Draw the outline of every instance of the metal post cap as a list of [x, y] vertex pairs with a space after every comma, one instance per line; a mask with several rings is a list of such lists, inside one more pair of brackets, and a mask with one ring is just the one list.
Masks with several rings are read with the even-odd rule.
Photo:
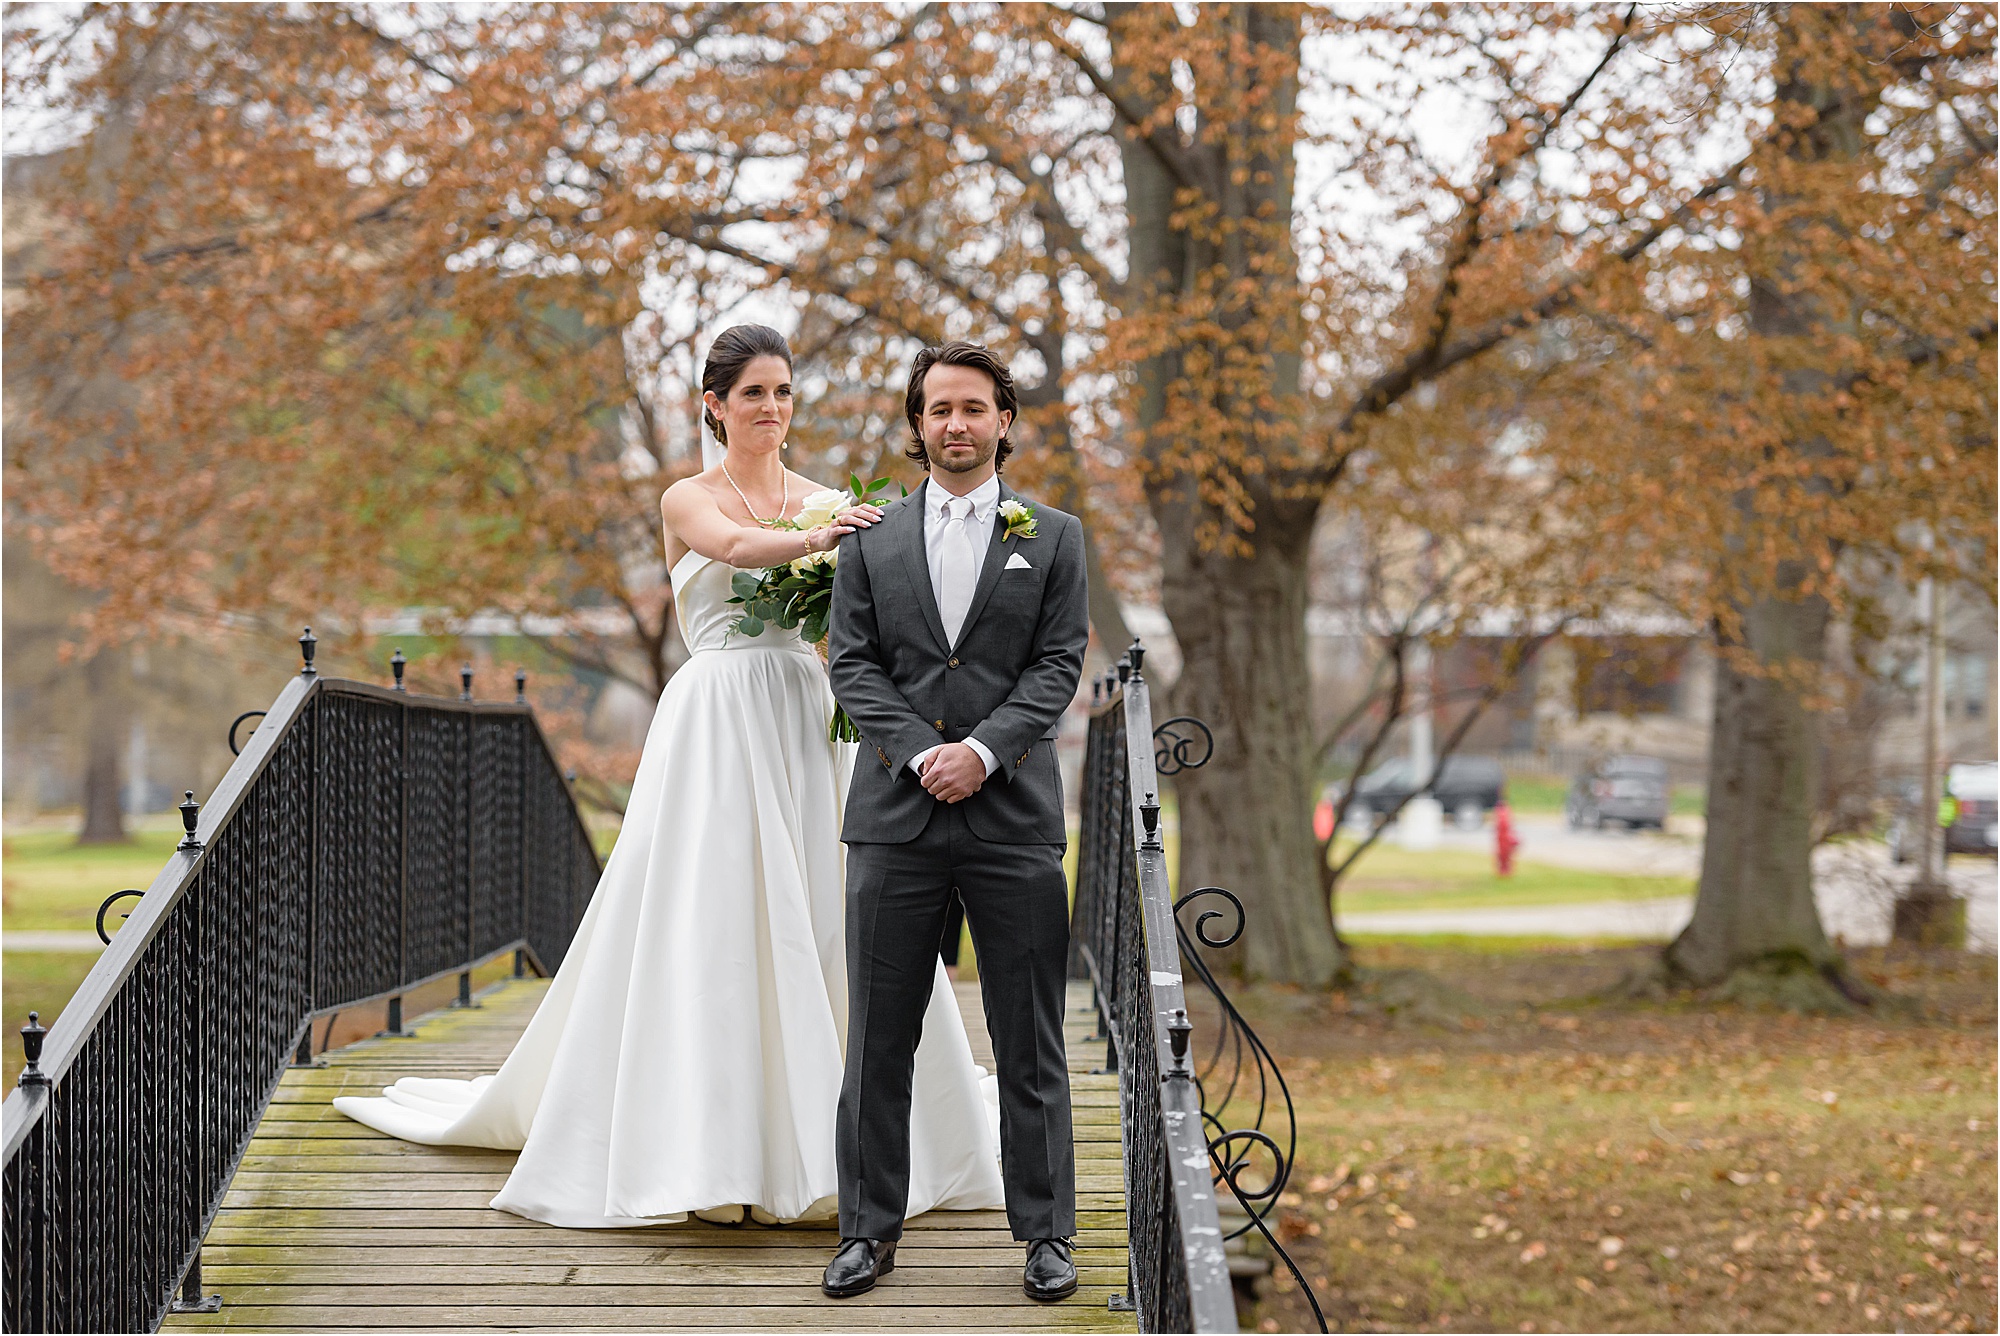
[[1141, 641], [1135, 638], [1127, 651], [1127, 656], [1130, 661], [1132, 675], [1136, 677], [1142, 675], [1142, 669], [1143, 661], [1146, 651]]
[[398, 691], [407, 691], [404, 680], [407, 661], [398, 647], [391, 656], [390, 665], [394, 681], [394, 689]]
[[1184, 1008], [1176, 1008], [1167, 1024], [1169, 1044], [1174, 1064], [1170, 1075], [1184, 1079], [1190, 1076], [1187, 1057], [1192, 1026], [1188, 1019]]
[[183, 802], [178, 805], [185, 831], [184, 837], [177, 847], [183, 850], [201, 849], [202, 844], [195, 834], [201, 805], [196, 801], [192, 790], [185, 790]]
[[317, 639], [313, 634], [311, 627], [307, 626], [298, 641], [301, 649], [303, 663], [301, 671], [302, 676], [316, 675], [314, 660], [316, 651]]
[[23, 1046], [25, 1065], [19, 1076], [17, 1085], [24, 1086], [49, 1084], [49, 1079], [38, 1067], [47, 1030], [39, 1022], [38, 1012], [30, 1011], [27, 1025], [20, 1029]]
[[527, 678], [526, 670], [517, 668], [514, 675], [514, 681], [516, 692], [516, 704], [525, 704], [525, 686]]
[[460, 700], [472, 700], [473, 666], [468, 662], [462, 666], [460, 673], [462, 687]]

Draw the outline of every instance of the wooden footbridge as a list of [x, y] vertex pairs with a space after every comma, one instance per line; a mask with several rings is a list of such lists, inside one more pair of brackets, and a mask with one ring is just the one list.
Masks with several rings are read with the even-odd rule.
[[[203, 1254], [203, 1284], [223, 1301], [218, 1312], [171, 1315], [166, 1330], [511, 1330], [563, 1328], [670, 1331], [728, 1328], [770, 1330], [1133, 1331], [1133, 1314], [1110, 1306], [1128, 1290], [1125, 1211], [1115, 1077], [1091, 1074], [1104, 1060], [1088, 985], [1072, 985], [1069, 1024], [1079, 1179], [1078, 1293], [1060, 1304], [1038, 1304], [1021, 1293], [1022, 1247], [1011, 1240], [1003, 1211], [933, 1212], [910, 1222], [894, 1273], [869, 1295], [837, 1302], [819, 1293], [819, 1274], [837, 1245], [837, 1229], [687, 1224], [616, 1230], [565, 1230], [488, 1208], [514, 1162], [513, 1152], [406, 1144], [347, 1119], [330, 1108], [335, 1095], [371, 1093], [405, 1075], [464, 1076], [497, 1070], [547, 986], [541, 979], [500, 983], [472, 1007], [431, 1013], [407, 1037], [373, 1039], [324, 1055], [323, 1066], [287, 1071], [209, 1229]], [[976, 984], [958, 988], [976, 1060], [991, 1065]]]
[[[1139, 646], [1094, 687], [1084, 778], [1067, 1023], [1079, 1168], [1079, 1292], [1048, 1306], [1020, 1294], [1021, 1253], [1000, 1212], [933, 1212], [910, 1223], [894, 1274], [869, 1295], [835, 1304], [818, 1293], [819, 1273], [838, 1242], [832, 1227], [689, 1224], [603, 1231], [558, 1230], [489, 1208], [512, 1154], [404, 1144], [333, 1113], [335, 1094], [372, 1092], [406, 1075], [470, 1076], [498, 1070], [561, 962], [601, 872], [571, 793], [516, 680], [512, 702], [475, 701], [469, 668], [458, 700], [423, 697], [392, 687], [318, 677], [308, 629], [301, 670], [262, 718], [207, 804], [183, 803], [186, 838], [149, 888], [112, 896], [139, 900], [53, 1028], [23, 1027], [24, 1072], [4, 1104], [0, 1325], [6, 1332], [198, 1330], [862, 1329], [1235, 1331], [1236, 1321], [1217, 1188], [1245, 1210], [1232, 1233], [1255, 1229], [1281, 1257], [1263, 1222], [1289, 1176], [1294, 1130], [1282, 1079], [1200, 958], [1241, 934], [1242, 905], [1214, 887], [1171, 898], [1159, 825], [1159, 778], [1203, 763], [1210, 742], [1196, 720], [1152, 721]], [[386, 1035], [315, 1053], [315, 1020], [381, 1007]], [[404, 998], [457, 978], [459, 1003], [404, 1028]], [[1216, 1023], [1195, 1036], [1187, 1016], [1183, 970], [1214, 995]], [[992, 1065], [977, 987], [958, 990], [975, 1056]], [[474, 970], [513, 957], [516, 977], [474, 997]], [[1192, 929], [1176, 911], [1200, 901]]]

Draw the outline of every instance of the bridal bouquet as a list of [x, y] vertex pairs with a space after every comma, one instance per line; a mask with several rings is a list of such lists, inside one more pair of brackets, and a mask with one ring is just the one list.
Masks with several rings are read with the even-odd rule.
[[[732, 625], [732, 631], [755, 638], [771, 624], [786, 630], [798, 628], [801, 638], [825, 657], [838, 550], [808, 553], [788, 563], [757, 573], [743, 571], [733, 575], [731, 603], [743, 606], [744, 612]], [[848, 489], [826, 489], [807, 495], [798, 518], [773, 521], [769, 527], [813, 532], [831, 525], [840, 511], [854, 504], [881, 504], [877, 495], [888, 487], [890, 479], [880, 478], [866, 484], [851, 474]], [[860, 734], [844, 710], [836, 704], [828, 735], [830, 741], [859, 741]]]

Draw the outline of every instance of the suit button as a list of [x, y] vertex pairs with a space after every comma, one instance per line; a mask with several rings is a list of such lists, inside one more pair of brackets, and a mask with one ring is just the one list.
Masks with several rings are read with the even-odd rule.
[[945, 723], [942, 719], [935, 721], [935, 726], [938, 731], [943, 732], [945, 728]]
[[948, 667], [954, 669], [961, 665], [958, 658], [954, 657], [948, 660]]

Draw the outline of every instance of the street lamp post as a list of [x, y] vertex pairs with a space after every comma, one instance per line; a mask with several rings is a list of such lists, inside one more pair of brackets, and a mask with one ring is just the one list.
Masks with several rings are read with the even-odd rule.
[[1915, 815], [1917, 872], [1894, 906], [1892, 933], [1895, 940], [1930, 946], [1963, 946], [1965, 931], [1964, 905], [1951, 892], [1944, 874], [1947, 830], [1940, 821], [1944, 774], [1943, 733], [1945, 718], [1942, 677], [1946, 588], [1933, 574], [1923, 579], [1921, 601], [1925, 618], [1925, 667], [1923, 697], [1922, 758], [1923, 770], [1919, 809]]

